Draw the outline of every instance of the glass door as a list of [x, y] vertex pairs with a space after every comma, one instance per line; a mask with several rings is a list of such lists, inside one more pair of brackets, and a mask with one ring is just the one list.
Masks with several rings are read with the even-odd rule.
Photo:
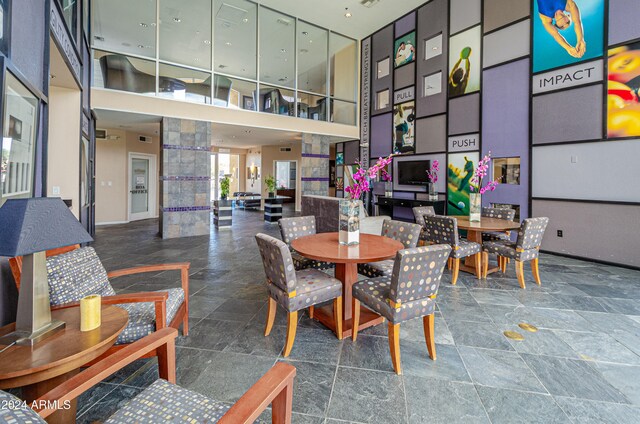
[[155, 179], [151, 176], [155, 174], [155, 155], [147, 155], [130, 153], [129, 174], [129, 221], [151, 218], [155, 216]]

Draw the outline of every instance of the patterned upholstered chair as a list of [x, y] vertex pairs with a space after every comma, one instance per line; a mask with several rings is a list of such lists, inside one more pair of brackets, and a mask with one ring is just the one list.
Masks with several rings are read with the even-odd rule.
[[[381, 235], [401, 242], [405, 248], [412, 248], [417, 246], [422, 228], [421, 225], [388, 219], [383, 221], [383, 223]], [[358, 273], [371, 278], [382, 276], [391, 276], [394, 262], [393, 259], [389, 259], [381, 261], [362, 264], [358, 264]]]
[[424, 216], [425, 222], [428, 234], [429, 241], [434, 244], [447, 244], [451, 246], [452, 250], [450, 255], [452, 260], [452, 273], [451, 284], [456, 285], [460, 267], [460, 259], [475, 255], [475, 269], [478, 280], [483, 277], [481, 266], [482, 253], [481, 251], [482, 247], [479, 243], [471, 242], [464, 240], [459, 237], [457, 222], [456, 218], [443, 216]]
[[[61, 405], [76, 398], [109, 376], [134, 361], [156, 350], [161, 351], [166, 360], [159, 368], [160, 378], [134, 397], [131, 401], [122, 404], [120, 409], [104, 422], [110, 424], [136, 423], [141, 424], [174, 423], [214, 423], [229, 424], [254, 422], [271, 403], [272, 409], [272, 423], [277, 424], [287, 424], [291, 422], [293, 385], [296, 369], [290, 364], [278, 363], [262, 377], [233, 405], [208, 398], [200, 394], [176, 385], [175, 347], [176, 329], [166, 328], [141, 339], [116, 353], [106, 361], [98, 362], [39, 397], [37, 402], [30, 404], [36, 408], [0, 408], [0, 422], [20, 424], [46, 424], [45, 419], [54, 419], [55, 405]], [[20, 400], [9, 393], [0, 391], [0, 403], [21, 405]]]
[[260, 233], [255, 236], [260, 252], [265, 270], [267, 287], [269, 294], [268, 313], [265, 331], [265, 336], [269, 335], [272, 329], [278, 304], [283, 307], [288, 314], [287, 334], [284, 352], [285, 357], [289, 356], [292, 348], [296, 333], [299, 310], [311, 307], [317, 304], [333, 300], [334, 317], [338, 339], [342, 338], [342, 282], [316, 269], [295, 270], [289, 249], [285, 243], [273, 237]]
[[[189, 263], [161, 264], [124, 269], [107, 273], [93, 247], [72, 246], [47, 252], [46, 268], [48, 276], [50, 303], [53, 310], [77, 306], [81, 298], [93, 294], [101, 295], [102, 304], [119, 306], [127, 311], [129, 315], [128, 325], [118, 338], [114, 346], [102, 355], [107, 356], [126, 345], [167, 326], [175, 328], [183, 327], [183, 335], [188, 335]], [[142, 292], [117, 295], [108, 278], [151, 272], [161, 272], [167, 270], [179, 270], [181, 274], [181, 287], [149, 292]], [[22, 257], [10, 259], [11, 267], [19, 289], [22, 266]]]
[[401, 250], [397, 252], [391, 277], [385, 276], [359, 282], [353, 286], [353, 327], [352, 340], [356, 341], [360, 315], [360, 303], [384, 317], [388, 320], [388, 332], [390, 352], [394, 369], [398, 375], [402, 373], [400, 357], [399, 335], [401, 323], [416, 318], [423, 317], [424, 332], [428, 351], [431, 359], [436, 360], [436, 355], [434, 337], [434, 322], [435, 300], [444, 267], [451, 252], [451, 247], [447, 245], [433, 245]]
[[303, 256], [297, 252], [291, 246], [291, 242], [296, 239], [305, 236], [316, 234], [316, 223], [315, 216], [301, 216], [303, 217], [283, 218], [278, 221], [282, 239], [289, 247], [296, 271], [311, 268], [323, 270], [334, 267], [334, 264], [310, 259]]
[[412, 209], [416, 223], [422, 227], [420, 235], [420, 240], [419, 244], [422, 245], [428, 244], [428, 237], [426, 233], [426, 230], [424, 216], [436, 216], [435, 209], [431, 206], [421, 206], [419, 207], [413, 207]]
[[488, 266], [488, 254], [497, 253], [499, 263], [503, 272], [505, 272], [507, 263], [504, 258], [515, 260], [517, 278], [521, 288], [525, 289], [524, 270], [524, 262], [531, 261], [532, 273], [537, 284], [541, 285], [538, 263], [539, 251], [544, 233], [548, 224], [549, 218], [545, 217], [532, 218], [525, 219], [519, 228], [516, 242], [506, 241], [492, 241], [483, 243], [483, 249], [485, 256], [483, 273], [486, 275]]
[[[501, 219], [510, 221], [514, 221], [516, 210], [511, 208], [504, 208], [482, 207], [482, 217]], [[499, 240], [510, 241], [510, 231], [504, 232], [487, 232], [482, 234], [483, 241], [495, 241]]]

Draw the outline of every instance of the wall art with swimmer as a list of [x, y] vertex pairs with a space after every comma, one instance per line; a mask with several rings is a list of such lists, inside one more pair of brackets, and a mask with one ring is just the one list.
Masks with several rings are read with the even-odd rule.
[[532, 26], [533, 30], [533, 72], [536, 73], [552, 69], [575, 64], [602, 56], [604, 48], [604, 28], [605, 0], [532, 0], [533, 6]]

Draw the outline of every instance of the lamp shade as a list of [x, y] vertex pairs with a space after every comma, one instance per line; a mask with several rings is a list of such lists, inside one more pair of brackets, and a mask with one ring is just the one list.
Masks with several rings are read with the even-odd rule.
[[0, 209], [0, 256], [12, 257], [25, 255], [56, 248], [94, 241], [60, 198], [30, 198], [28, 199], [8, 199]]

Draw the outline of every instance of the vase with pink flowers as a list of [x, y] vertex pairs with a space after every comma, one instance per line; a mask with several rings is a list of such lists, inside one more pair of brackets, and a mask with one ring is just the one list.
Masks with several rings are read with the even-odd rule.
[[481, 214], [482, 204], [481, 197], [484, 193], [495, 190], [498, 184], [498, 180], [492, 180], [484, 186], [482, 184], [483, 179], [488, 175], [489, 167], [491, 160], [491, 151], [485, 156], [480, 160], [469, 183], [470, 189], [470, 205], [469, 203], [470, 213], [469, 220], [473, 222], [479, 222], [481, 219]]
[[437, 173], [440, 169], [438, 160], [434, 160], [429, 170], [425, 171], [430, 182], [428, 185], [428, 201], [438, 201], [438, 195], [436, 189], [436, 182], [438, 181], [438, 177]]
[[357, 162], [357, 170], [353, 173], [352, 182], [344, 191], [348, 194], [347, 198], [340, 200], [339, 211], [339, 243], [343, 245], [354, 245], [359, 243], [360, 206], [362, 207], [361, 199], [363, 195], [371, 190], [373, 186], [373, 181], [380, 179], [384, 181], [390, 181], [390, 176], [385, 168], [391, 163], [393, 154], [385, 158], [379, 158], [375, 164], [367, 169], [362, 162]]

